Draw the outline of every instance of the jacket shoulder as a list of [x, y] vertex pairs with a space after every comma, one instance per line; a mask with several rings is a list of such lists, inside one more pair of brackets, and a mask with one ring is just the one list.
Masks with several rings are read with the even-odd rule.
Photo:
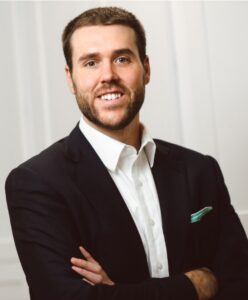
[[57, 165], [60, 163], [64, 156], [65, 148], [67, 137], [65, 137], [54, 143], [42, 151], [38, 154], [32, 157], [19, 165], [18, 168], [37, 169], [44, 169], [49, 170], [53, 165]]
[[186, 168], [194, 173], [206, 173], [211, 172], [218, 173], [222, 178], [222, 173], [220, 169], [219, 165], [216, 159], [209, 155], [204, 154], [188, 148], [175, 144], [166, 141], [155, 139], [156, 146], [159, 152], [165, 154], [166, 152], [167, 161], [172, 165], [179, 163], [182, 163]]
[[34, 156], [22, 163], [11, 171], [8, 175], [6, 181], [6, 187], [13, 184], [17, 187], [23, 187], [31, 183], [34, 189], [35, 182], [52, 182], [57, 179], [63, 176], [65, 168], [65, 149], [66, 145], [67, 137], [54, 143], [42, 151], [38, 154]]
[[159, 150], [168, 154], [170, 158], [182, 160], [187, 159], [202, 159], [209, 156], [191, 149], [172, 143], [158, 139], [156, 139], [154, 140]]

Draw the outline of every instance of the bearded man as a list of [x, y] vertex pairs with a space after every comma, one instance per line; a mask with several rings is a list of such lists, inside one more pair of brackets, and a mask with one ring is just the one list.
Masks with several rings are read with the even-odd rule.
[[233, 299], [248, 300], [248, 244], [244, 231], [232, 206], [217, 162], [212, 158], [167, 142], [152, 139], [147, 129], [140, 121], [139, 112], [145, 97], [145, 87], [150, 81], [150, 65], [146, 50], [146, 39], [143, 27], [133, 14], [122, 9], [113, 7], [103, 7], [89, 10], [76, 17], [65, 28], [62, 39], [66, 63], [66, 77], [71, 91], [75, 96], [83, 116], [71, 134], [13, 170], [8, 177], [6, 185], [7, 200], [16, 247], [27, 279], [31, 300], [163, 300], [170, 299], [205, 300], [209, 299], [224, 300]]

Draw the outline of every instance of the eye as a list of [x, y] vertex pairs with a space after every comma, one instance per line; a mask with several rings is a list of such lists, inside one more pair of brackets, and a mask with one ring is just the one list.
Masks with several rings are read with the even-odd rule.
[[129, 57], [123, 56], [119, 56], [121, 57], [118, 57], [115, 59], [115, 63], [120, 64], [126, 64], [130, 62], [131, 61]]
[[84, 65], [84, 67], [92, 68], [96, 67], [97, 63], [95, 60], [91, 60], [87, 61]]

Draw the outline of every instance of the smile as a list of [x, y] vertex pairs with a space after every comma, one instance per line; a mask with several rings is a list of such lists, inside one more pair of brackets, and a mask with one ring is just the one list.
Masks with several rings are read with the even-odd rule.
[[100, 97], [101, 100], [110, 101], [119, 99], [122, 95], [121, 93], [107, 93], [109, 94], [105, 94]]

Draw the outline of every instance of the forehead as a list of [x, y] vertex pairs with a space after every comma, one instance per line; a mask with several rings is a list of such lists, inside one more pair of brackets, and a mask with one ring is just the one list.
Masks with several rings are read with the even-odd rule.
[[94, 26], [88, 26], [82, 27], [76, 30], [73, 34], [71, 40], [72, 52], [74, 56], [82, 55], [82, 53], [97, 52], [109, 52], [120, 49], [124, 48], [128, 48], [138, 55], [138, 51], [136, 43], [135, 33], [133, 29], [127, 26], [121, 25], [98, 25]]

